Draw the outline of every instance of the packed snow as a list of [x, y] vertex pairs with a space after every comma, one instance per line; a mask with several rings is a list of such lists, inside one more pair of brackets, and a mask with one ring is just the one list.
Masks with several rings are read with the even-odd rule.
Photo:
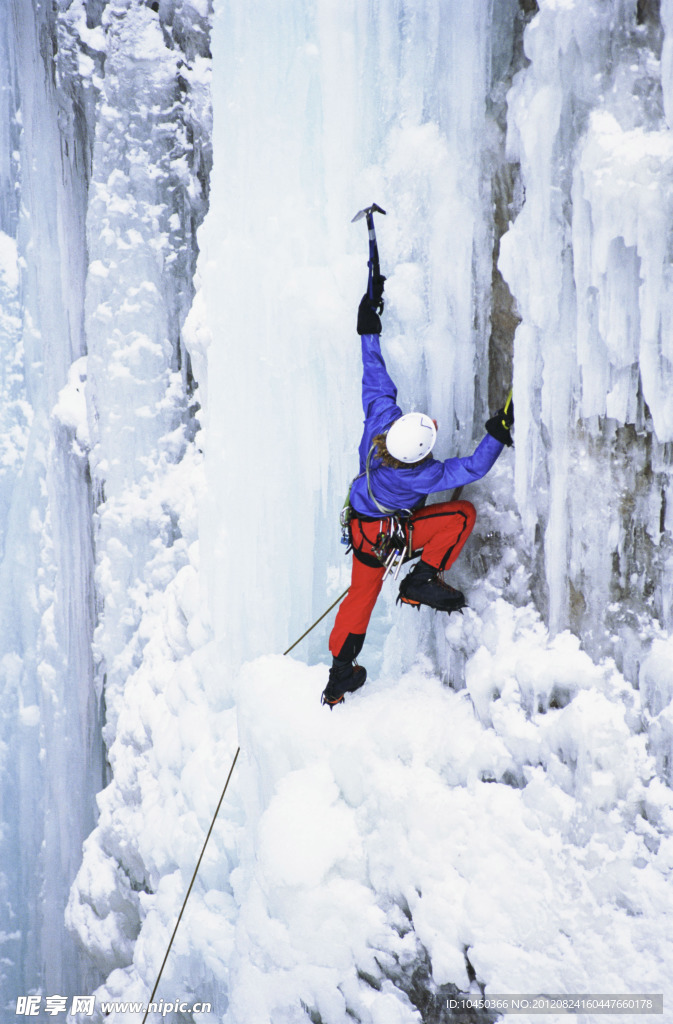
[[[243, 4], [204, 0], [75, 0], [57, 5], [0, 0], [0, 529], [1, 845], [0, 1004], [9, 1018], [24, 997], [67, 1000], [70, 1023], [142, 1021], [144, 1010], [102, 1008], [107, 1001], [146, 1003], [162, 971], [154, 1000], [210, 1003], [209, 1012], [157, 1011], [147, 1019], [215, 1024], [421, 1024], [495, 1021], [497, 1011], [450, 1011], [447, 999], [511, 993], [664, 994], [663, 1021], [673, 1020], [673, 484], [673, 354], [670, 341], [673, 5], [620, 0], [308, 1]], [[356, 465], [362, 418], [356, 311], [366, 280], [366, 231], [350, 217], [374, 200], [388, 212], [376, 219], [386, 293], [382, 346], [402, 406], [438, 417], [438, 456], [468, 453], [513, 384], [516, 444], [466, 495], [479, 510], [476, 530], [450, 577], [467, 595], [466, 612], [450, 616], [395, 606], [396, 585], [385, 584], [362, 653], [368, 683], [333, 712], [321, 706], [333, 611], [284, 655], [350, 582], [337, 518]], [[522, 1024], [624, 1020], [591, 1012], [499, 1016]], [[211, 824], [213, 828], [168, 958], [166, 952]], [[216, 822], [212, 817], [239, 751]]]

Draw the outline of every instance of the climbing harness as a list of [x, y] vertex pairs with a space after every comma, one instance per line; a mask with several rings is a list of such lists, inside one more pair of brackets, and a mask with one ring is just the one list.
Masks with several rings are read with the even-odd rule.
[[[375, 445], [371, 445], [365, 464], [365, 471], [352, 480], [340, 517], [342, 534], [341, 541], [362, 560], [373, 558], [372, 565], [381, 564], [385, 569], [383, 581], [392, 573], [393, 579], [398, 577], [402, 564], [412, 556], [412, 524], [410, 520], [413, 510], [409, 509], [390, 509], [381, 504], [373, 492], [371, 480], [371, 460], [375, 450]], [[363, 522], [373, 522], [377, 520], [359, 514], [350, 505], [350, 496], [353, 484], [363, 476], [366, 476], [369, 498], [381, 514], [379, 531], [374, 541], [367, 537], [361, 527], [362, 539], [359, 545], [355, 542], [352, 524], [354, 519]], [[370, 545], [371, 554], [362, 551], [366, 541]]]
[[411, 557], [412, 543], [412, 530], [411, 523], [408, 523], [406, 529], [401, 520], [398, 516], [390, 516], [387, 521], [387, 528], [379, 533], [377, 541], [372, 550], [374, 554], [384, 566], [385, 570], [383, 577], [384, 582], [390, 573], [393, 579], [397, 580], [402, 564]]
[[[350, 547], [357, 558], [365, 564], [374, 568], [385, 567], [384, 581], [391, 572], [396, 580], [402, 564], [411, 557], [412, 547], [412, 522], [398, 515], [387, 515], [378, 520], [362, 516], [354, 513], [348, 523], [348, 532]], [[368, 537], [363, 528], [363, 523], [376, 523], [380, 524], [375, 539]], [[356, 522], [361, 539], [357, 542], [354, 532], [354, 524]], [[366, 543], [369, 550], [363, 550]]]

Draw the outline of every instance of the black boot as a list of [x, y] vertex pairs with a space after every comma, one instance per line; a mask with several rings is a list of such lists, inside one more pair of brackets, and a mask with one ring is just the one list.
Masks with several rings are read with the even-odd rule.
[[463, 594], [443, 581], [439, 574], [439, 570], [421, 560], [400, 584], [398, 601], [418, 607], [422, 604], [438, 610], [450, 613], [465, 606], [466, 602]]
[[345, 692], [356, 692], [365, 682], [367, 673], [365, 668], [349, 661], [344, 661], [335, 657], [329, 674], [328, 683], [322, 695], [321, 703], [333, 707], [343, 701]]

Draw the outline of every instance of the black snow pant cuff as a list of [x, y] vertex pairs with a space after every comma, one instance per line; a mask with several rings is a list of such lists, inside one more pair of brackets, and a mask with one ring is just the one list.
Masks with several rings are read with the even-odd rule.
[[339, 652], [335, 657], [335, 661], [352, 663], [360, 652], [363, 646], [366, 634], [355, 634], [349, 633]]

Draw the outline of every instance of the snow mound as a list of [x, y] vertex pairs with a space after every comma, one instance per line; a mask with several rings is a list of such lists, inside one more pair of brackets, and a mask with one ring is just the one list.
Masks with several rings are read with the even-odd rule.
[[259, 658], [243, 667], [235, 690], [242, 755], [235, 780], [248, 824], [239, 864], [231, 878], [236, 905], [227, 1020], [287, 1021], [305, 1019], [292, 1008], [302, 1003], [330, 1022], [422, 1019], [410, 1001], [406, 966], [428, 954], [434, 984], [468, 992], [476, 979], [486, 992], [672, 992], [666, 964], [673, 951], [664, 920], [673, 910], [670, 892], [672, 797], [659, 783], [644, 733], [632, 730], [638, 699], [610, 662], [597, 667], [568, 633], [551, 640], [532, 608], [515, 609], [498, 599], [480, 622], [468, 611], [463, 626], [450, 625], [452, 640], [467, 647], [466, 688], [457, 692], [439, 682], [428, 663], [419, 662], [400, 678], [378, 677], [332, 712], [318, 704], [326, 670], [280, 656]]

